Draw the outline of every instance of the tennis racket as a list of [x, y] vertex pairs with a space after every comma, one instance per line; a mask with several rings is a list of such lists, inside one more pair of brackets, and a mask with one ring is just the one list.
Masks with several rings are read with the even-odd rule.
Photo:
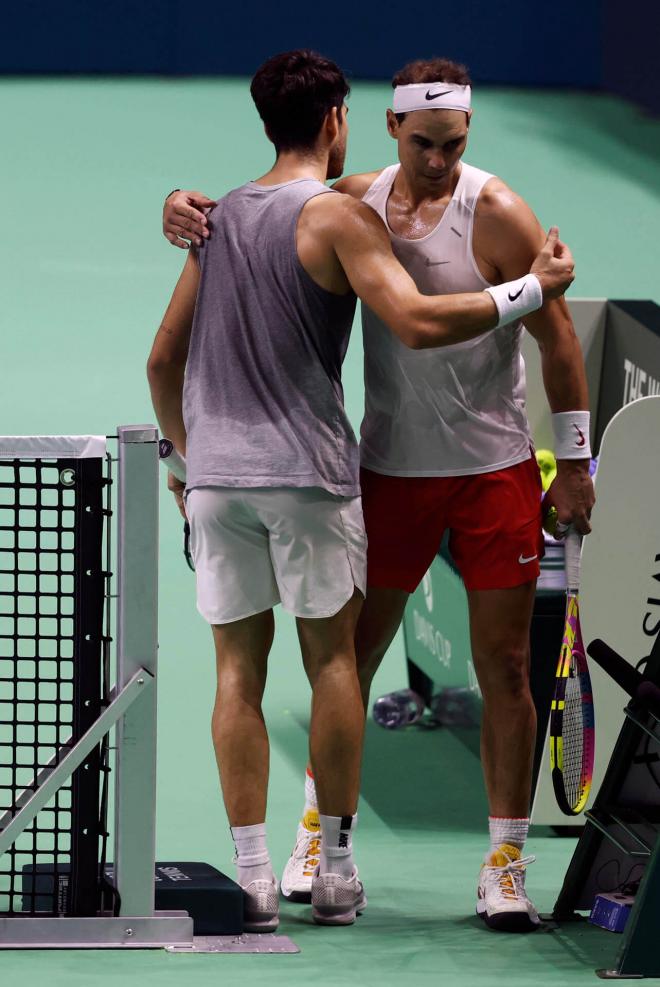
[[579, 814], [587, 803], [592, 781], [595, 743], [592, 687], [580, 628], [579, 611], [579, 597], [581, 536], [571, 529], [565, 539], [565, 563], [567, 586], [566, 608], [564, 634], [557, 667], [555, 686], [550, 718], [550, 747], [552, 782], [557, 802], [564, 814], [572, 816]]
[[[163, 438], [159, 440], [159, 458], [162, 464], [182, 482], [186, 481], [186, 459], [178, 453], [170, 439]], [[184, 557], [189, 568], [194, 572], [195, 569], [190, 548], [190, 529], [189, 522], [186, 520], [184, 524]]]

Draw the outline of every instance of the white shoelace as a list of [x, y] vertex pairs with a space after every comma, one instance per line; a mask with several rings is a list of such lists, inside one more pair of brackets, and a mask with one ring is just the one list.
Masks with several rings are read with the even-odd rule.
[[321, 833], [309, 835], [305, 834], [297, 841], [293, 856], [298, 860], [304, 861], [302, 866], [306, 876], [311, 876], [314, 870], [319, 863], [320, 855]]
[[511, 860], [506, 864], [502, 866], [487, 865], [490, 879], [493, 883], [497, 882], [501, 896], [510, 899], [518, 899], [526, 894], [522, 883], [526, 867], [537, 860], [533, 854], [516, 860]]

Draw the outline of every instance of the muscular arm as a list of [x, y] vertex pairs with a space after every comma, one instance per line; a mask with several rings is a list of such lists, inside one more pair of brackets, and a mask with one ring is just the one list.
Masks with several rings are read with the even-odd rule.
[[[524, 201], [499, 180], [489, 182], [480, 198], [475, 216], [474, 249], [478, 260], [487, 266], [493, 280], [510, 280], [525, 274], [543, 242], [544, 234], [534, 214]], [[539, 346], [544, 384], [551, 412], [589, 410], [588, 391], [583, 356], [565, 299], [561, 297], [545, 301], [542, 308], [526, 316], [523, 323]], [[588, 460], [558, 460], [558, 477], [549, 495], [549, 503], [554, 503], [558, 510], [558, 520], [565, 524], [574, 523], [583, 534], [590, 530], [588, 519], [594, 501], [593, 488], [588, 472]]]
[[[475, 252], [498, 276], [496, 280], [508, 281], [526, 274], [543, 244], [546, 236], [534, 214], [524, 201], [498, 180], [492, 180], [480, 197], [475, 220], [474, 244]], [[588, 409], [588, 395], [583, 356], [564, 297], [546, 301], [542, 308], [526, 316], [524, 320], [525, 326], [537, 342], [541, 355], [543, 379], [551, 412]]]
[[169, 437], [179, 452], [184, 456], [186, 449], [186, 435], [182, 411], [183, 382], [199, 280], [199, 268], [196, 256], [191, 250], [155, 338], [147, 364], [147, 372], [153, 405], [162, 435]]
[[405, 345], [415, 349], [443, 346], [475, 337], [495, 326], [498, 320], [497, 308], [491, 296], [486, 292], [432, 296], [421, 295], [412, 279], [395, 258], [388, 233], [381, 219], [369, 206], [346, 197], [322, 196], [318, 211], [325, 213], [321, 219], [321, 237], [333, 250], [350, 285], [358, 296], [386, 323]]
[[381, 173], [382, 169], [374, 172], [363, 173], [342, 177], [331, 186], [334, 191], [349, 195], [354, 198], [362, 199], [368, 190]]
[[[206, 216], [206, 212], [216, 204], [214, 200], [210, 199], [201, 191], [177, 190], [169, 194], [164, 202], [162, 218], [163, 235], [173, 245], [183, 249], [188, 249], [189, 241], [198, 247], [202, 245], [202, 240], [211, 236]], [[343, 177], [333, 184], [333, 190], [361, 199], [381, 171], [375, 171]]]

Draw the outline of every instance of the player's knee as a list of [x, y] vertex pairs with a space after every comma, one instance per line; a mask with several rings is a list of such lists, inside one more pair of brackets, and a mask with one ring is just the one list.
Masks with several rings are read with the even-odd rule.
[[529, 654], [527, 649], [508, 646], [497, 649], [496, 653], [490, 655], [489, 672], [484, 683], [481, 687], [486, 701], [491, 699], [499, 704], [514, 705], [528, 700], [530, 694], [529, 679]]
[[388, 644], [377, 641], [367, 645], [358, 643], [356, 650], [356, 657], [358, 674], [361, 680], [371, 681], [381, 662], [387, 649]]
[[265, 672], [261, 669], [251, 668], [233, 664], [222, 667], [218, 670], [216, 702], [233, 705], [239, 703], [260, 709], [266, 682]]
[[348, 675], [354, 676], [356, 672], [356, 660], [352, 641], [347, 641], [343, 645], [326, 650], [318, 649], [312, 654], [308, 653], [303, 658], [303, 663], [307, 678], [313, 690], [321, 681], [326, 682], [334, 678], [344, 679]]

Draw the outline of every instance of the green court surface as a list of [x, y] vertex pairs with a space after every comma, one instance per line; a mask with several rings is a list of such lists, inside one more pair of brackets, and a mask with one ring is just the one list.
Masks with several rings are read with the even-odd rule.
[[[185, 256], [160, 236], [161, 199], [174, 186], [194, 187], [215, 196], [266, 171], [272, 156], [250, 99], [246, 80], [4, 80], [0, 83], [4, 152], [0, 162], [3, 226], [0, 251], [3, 279], [0, 359], [3, 370], [1, 431], [6, 434], [107, 433], [120, 424], [154, 421], [144, 371], [151, 342]], [[294, 956], [189, 956], [150, 952], [13, 953], [1, 955], [0, 966], [7, 983], [63, 985], [276, 984], [455, 985], [595, 983], [594, 969], [613, 960], [617, 937], [586, 926], [522, 938], [488, 933], [473, 915], [477, 871], [485, 846], [486, 810], [477, 760], [451, 735], [435, 732], [387, 733], [369, 722], [356, 849], [370, 900], [368, 911], [352, 929], [314, 928], [307, 906], [284, 906], [281, 927], [303, 950]], [[660, 226], [660, 125], [621, 101], [595, 94], [478, 89], [467, 161], [498, 174], [531, 203], [544, 225], [557, 224], [576, 255], [577, 275], [572, 295], [660, 299], [657, 275], [657, 231]], [[193, 578], [180, 552], [181, 524], [162, 478], [161, 512], [158, 858], [205, 860], [231, 872], [232, 847], [218, 789], [208, 726], [214, 689], [211, 633], [195, 609]], [[268, 824], [273, 861], [280, 870], [291, 848], [302, 803], [309, 693], [299, 662], [293, 623], [279, 614], [265, 707], [273, 744]], [[389, 86], [355, 82], [351, 101], [348, 171], [373, 169], [395, 161], [395, 146], [384, 130]], [[528, 873], [528, 887], [541, 911], [551, 909], [574, 843], [539, 829], [531, 835], [529, 850], [539, 857]], [[356, 331], [345, 366], [346, 403], [356, 427], [361, 413], [361, 341]], [[401, 640], [395, 642], [376, 681], [375, 695], [406, 683]]]

